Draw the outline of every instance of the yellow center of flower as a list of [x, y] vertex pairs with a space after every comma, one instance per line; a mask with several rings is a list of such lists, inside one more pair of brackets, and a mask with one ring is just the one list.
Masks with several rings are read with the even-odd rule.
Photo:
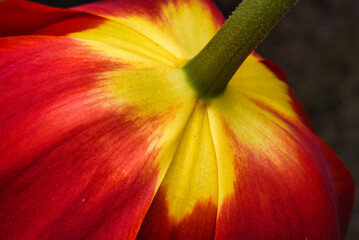
[[[271, 154], [270, 146], [263, 144], [263, 139], [252, 135], [272, 137], [273, 144], [281, 144], [280, 140], [276, 141], [275, 128], [266, 128], [267, 124], [262, 121], [268, 121], [280, 128], [286, 128], [286, 124], [270, 113], [258, 107], [252, 100], [265, 103], [287, 117], [295, 119], [296, 115], [290, 106], [287, 85], [276, 77], [267, 67], [260, 63], [258, 57], [250, 55], [233, 77], [224, 93], [210, 100], [198, 100], [197, 94], [188, 82], [188, 76], [181, 67], [201, 50], [216, 32], [220, 25], [215, 26], [208, 11], [197, 1], [193, 1], [191, 7], [170, 3], [163, 7], [161, 18], [154, 19], [139, 15], [134, 15], [106, 20], [99, 26], [82, 32], [73, 33], [68, 36], [82, 39], [95, 50], [118, 60], [119, 70], [105, 73], [101, 78], [113, 80], [100, 82], [105, 97], [124, 106], [134, 106], [137, 110], [136, 117], [160, 116], [163, 120], [150, 139], [150, 151], [161, 146], [160, 152], [157, 158], [160, 168], [158, 186], [164, 190], [170, 216], [179, 221], [191, 214], [198, 203], [209, 203], [219, 207], [227, 197], [234, 193], [234, 183], [238, 180], [233, 160], [240, 158], [233, 145], [226, 128], [235, 129], [234, 135], [249, 147]], [[129, 120], [134, 116], [128, 115]], [[276, 163], [279, 167], [281, 162]]]

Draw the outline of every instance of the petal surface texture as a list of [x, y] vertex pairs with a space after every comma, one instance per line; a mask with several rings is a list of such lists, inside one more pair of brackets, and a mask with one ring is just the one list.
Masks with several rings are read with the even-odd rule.
[[[6, 46], [6, 50], [0, 50], [1, 59], [6, 56], [6, 69], [2, 69], [3, 77], [1, 84], [1, 165], [0, 169], [1, 189], [0, 202], [1, 210], [1, 240], [9, 236], [13, 239], [79, 239], [84, 238], [125, 239], [134, 237], [154, 195], [157, 187], [172, 158], [181, 132], [193, 107], [194, 97], [192, 91], [182, 91], [186, 86], [182, 73], [176, 69], [153, 69], [150, 62], [138, 56], [131, 56], [126, 53], [126, 60], [109, 58], [93, 48], [98, 45], [64, 37], [36, 37], [12, 37], [1, 39], [1, 45]], [[149, 106], [152, 100], [163, 103], [154, 107]], [[155, 87], [150, 83], [156, 79], [162, 88]], [[43, 47], [49, 50], [47, 55], [42, 52]], [[139, 65], [148, 69], [136, 69]], [[167, 84], [166, 95], [162, 92]], [[140, 83], [134, 83], [137, 79], [142, 79]]]
[[0, 3], [0, 49], [0, 239], [8, 240], [67, 239], [324, 239], [340, 239], [344, 237], [353, 203], [353, 182], [348, 171], [338, 158], [312, 131], [300, 107], [284, 79], [284, 75], [277, 66], [253, 53], [241, 66], [222, 95], [210, 100], [198, 99], [181, 67], [202, 49], [223, 24], [224, 19], [213, 3], [208, 0], [107, 0], [84, 5], [71, 9], [57, 9], [19, 0], [8, 0]]

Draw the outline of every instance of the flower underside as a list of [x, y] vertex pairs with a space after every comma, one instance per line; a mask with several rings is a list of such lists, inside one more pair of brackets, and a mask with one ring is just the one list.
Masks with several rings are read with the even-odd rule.
[[[202, 49], [225, 21], [212, 2], [205, 0], [179, 0], [137, 1], [111, 0], [84, 5], [70, 10], [56, 9], [18, 0], [8, 0], [0, 4], [0, 33], [5, 36], [0, 41], [0, 239], [269, 239], [320, 239], [322, 235], [329, 239], [338, 239], [344, 234], [350, 213], [352, 181], [348, 172], [333, 152], [312, 132], [300, 107], [285, 81], [284, 75], [278, 67], [253, 52], [237, 71], [222, 94], [212, 99], [201, 100], [188, 82], [188, 77], [182, 67]], [[4, 23], [4, 19], [12, 19], [11, 24]]]

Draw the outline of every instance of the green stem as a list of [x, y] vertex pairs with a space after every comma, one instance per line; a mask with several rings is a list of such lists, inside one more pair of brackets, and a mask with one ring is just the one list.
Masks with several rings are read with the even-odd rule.
[[198, 93], [199, 97], [206, 98], [214, 97], [223, 92], [232, 77], [243, 62], [247, 57], [267, 35], [270, 31], [298, 0], [243, 0], [243, 1], [222, 27], [206, 46], [192, 59], [183, 67], [187, 74], [190, 82]]

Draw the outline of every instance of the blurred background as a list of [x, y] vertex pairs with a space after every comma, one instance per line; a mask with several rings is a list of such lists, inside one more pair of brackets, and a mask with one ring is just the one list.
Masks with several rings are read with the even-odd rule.
[[[302, 103], [308, 114], [314, 128], [317, 133], [339, 156], [349, 169], [353, 175], [357, 186], [359, 186], [359, 47], [359, 0], [301, 0], [260, 45], [257, 50], [262, 56], [279, 64], [287, 74], [289, 83]], [[347, 240], [359, 240], [359, 201], [358, 189], [355, 207], [347, 238]], [[60, 7], [69, 7], [81, 4], [90, 0], [34, 0], [48, 5]], [[234, 10], [241, 0], [214, 0], [226, 17]]]

